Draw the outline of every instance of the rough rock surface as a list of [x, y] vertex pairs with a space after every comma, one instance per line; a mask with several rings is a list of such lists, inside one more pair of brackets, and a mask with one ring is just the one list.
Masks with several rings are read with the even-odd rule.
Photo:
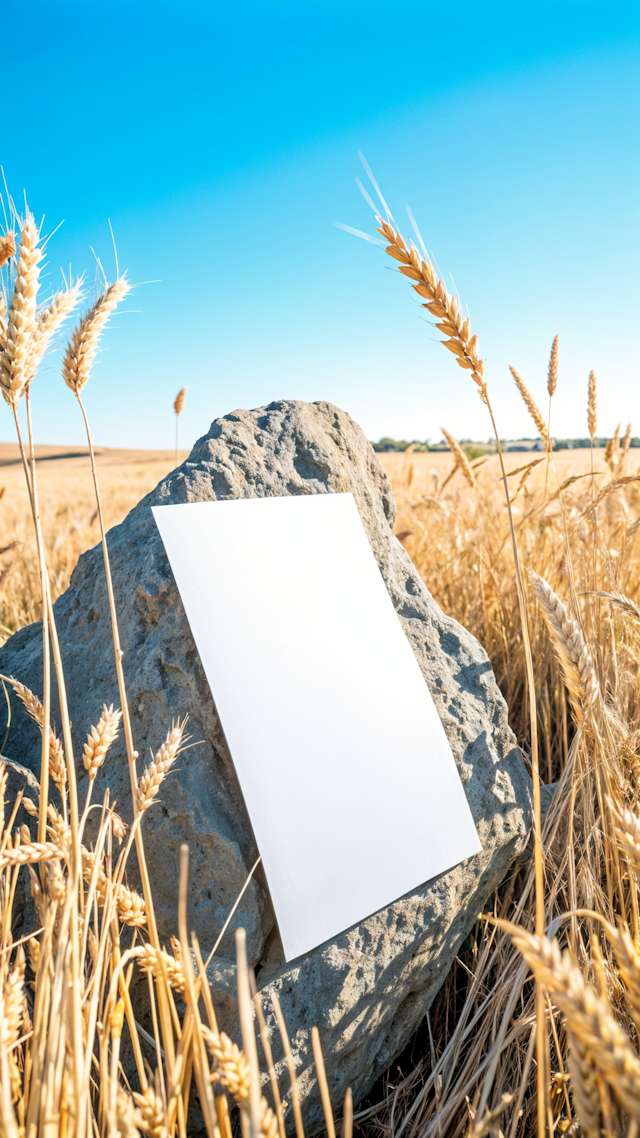
[[[227, 748], [150, 505], [226, 498], [352, 492], [381, 572], [447, 732], [482, 843], [482, 852], [291, 964], [285, 963], [264, 878], [258, 874], [247, 890], [212, 971], [224, 1021], [234, 1030], [233, 928], [244, 925], [259, 988], [278, 990], [289, 1031], [310, 1130], [318, 1126], [322, 1114], [310, 1049], [310, 1026], [319, 1026], [333, 1100], [338, 1104], [349, 1085], [357, 1102], [408, 1041], [435, 996], [460, 945], [490, 893], [526, 844], [530, 823], [530, 783], [486, 654], [477, 641], [435, 604], [393, 532], [395, 509], [391, 488], [366, 438], [347, 414], [326, 402], [281, 401], [253, 411], [240, 410], [215, 421], [184, 463], [164, 479], [108, 536], [135, 739], [141, 758], [158, 746], [172, 717], [188, 713], [191, 737], [200, 744], [185, 753], [145, 821], [146, 847], [162, 935], [175, 930], [179, 845], [187, 841], [191, 852], [190, 923], [208, 953], [258, 854]], [[97, 721], [103, 703], [118, 702], [101, 548], [97, 547], [80, 558], [69, 587], [55, 607], [67, 679], [77, 757], [89, 725]], [[0, 669], [41, 692], [40, 625], [17, 632], [0, 652]], [[14, 718], [7, 755], [37, 772], [39, 761], [38, 731], [14, 702]], [[113, 750], [102, 776], [126, 818], [130, 793], [123, 745]], [[284, 1067], [277, 1032], [271, 1033], [279, 1068]], [[87, 779], [79, 761], [80, 795]]]

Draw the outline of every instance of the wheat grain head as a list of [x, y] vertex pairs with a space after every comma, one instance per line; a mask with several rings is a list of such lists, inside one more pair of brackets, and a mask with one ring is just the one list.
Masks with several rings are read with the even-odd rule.
[[14, 256], [16, 251], [15, 237], [13, 233], [7, 232], [0, 236], [0, 267], [2, 267], [10, 257]]
[[138, 792], [138, 810], [145, 811], [151, 804], [166, 776], [181, 750], [183, 743], [187, 741], [184, 733], [186, 720], [173, 722], [164, 742], [152, 761], [143, 773], [139, 781]]
[[78, 281], [67, 290], [57, 293], [48, 306], [38, 313], [36, 317], [25, 376], [25, 383], [30, 383], [34, 377], [38, 367], [53, 337], [63, 322], [71, 313], [81, 299], [81, 282]]
[[552, 397], [556, 391], [558, 380], [558, 368], [559, 338], [557, 334], [553, 341], [550, 356], [548, 370], [548, 378], [547, 387], [549, 396]]
[[[44, 727], [44, 709], [40, 700], [31, 690], [11, 676], [0, 676], [0, 678], [10, 685], [18, 696], [30, 716], [42, 731]], [[67, 774], [62, 741], [57, 736], [50, 725], [49, 730], [49, 747], [50, 773], [60, 791], [67, 780]]]
[[620, 1105], [636, 1120], [640, 1120], [640, 1061], [623, 1030], [617, 1022], [607, 999], [596, 993], [568, 952], [561, 954], [557, 941], [535, 936], [520, 926], [512, 925], [508, 928], [513, 942], [529, 965], [537, 979], [548, 989], [557, 1005], [566, 1016], [568, 1029], [588, 1055], [590, 1062], [595, 1065]]
[[589, 434], [592, 442], [597, 432], [597, 378], [595, 373], [592, 369], [589, 375], [588, 388], [587, 418]]
[[78, 396], [89, 379], [92, 365], [96, 355], [101, 335], [105, 325], [116, 307], [133, 286], [126, 279], [121, 278], [108, 286], [92, 307], [80, 321], [75, 329], [69, 342], [62, 366], [62, 372], [66, 385]]
[[182, 412], [185, 402], [187, 387], [182, 387], [175, 399], [174, 406], [174, 410], [177, 417]]
[[107, 752], [117, 735], [122, 713], [119, 709], [114, 711], [113, 704], [108, 708], [103, 704], [103, 712], [97, 725], [92, 727], [84, 747], [83, 756], [83, 762], [91, 780], [95, 779], [98, 769], [102, 766]]
[[151, 1138], [169, 1138], [169, 1132], [165, 1124], [165, 1113], [157, 1072], [153, 1084], [149, 1082], [143, 1093], [132, 1092], [132, 1097], [139, 1111], [141, 1120], [140, 1125]]
[[484, 403], [488, 402], [485, 381], [483, 377], [483, 362], [477, 355], [477, 336], [471, 335], [469, 318], [463, 319], [458, 300], [449, 294], [430, 261], [425, 261], [414, 245], [407, 246], [401, 234], [378, 216], [379, 227], [378, 231], [389, 243], [386, 248], [386, 253], [399, 263], [399, 272], [415, 282], [412, 286], [417, 293], [426, 299], [425, 308], [437, 318], [436, 328], [449, 338], [442, 341], [443, 345], [456, 356], [459, 366], [471, 372], [471, 377], [477, 386], [480, 397]]
[[42, 251], [39, 244], [39, 233], [32, 215], [27, 214], [21, 232], [20, 250], [15, 283], [8, 314], [3, 346], [0, 356], [0, 385], [4, 399], [10, 406], [15, 407], [25, 389], [31, 343], [36, 321], [36, 304]]
[[162, 949], [157, 950], [148, 942], [143, 945], [139, 946], [132, 950], [132, 954], [137, 960], [141, 970], [154, 976], [161, 983], [165, 977], [170, 986], [180, 994], [184, 992], [187, 985], [180, 961]]
[[475, 476], [468, 458], [463, 449], [458, 442], [445, 428], [441, 428], [443, 434], [454, 456], [457, 469], [460, 469], [472, 489], [475, 487]]
[[532, 396], [525, 382], [513, 366], [509, 365], [509, 369], [514, 379], [529, 413], [541, 437], [548, 443], [548, 431], [546, 422]]
[[579, 725], [583, 723], [585, 711], [594, 704], [599, 695], [599, 686], [592, 657], [579, 624], [571, 617], [565, 604], [541, 576], [529, 568], [529, 578], [538, 601], [560, 664], [576, 720]]

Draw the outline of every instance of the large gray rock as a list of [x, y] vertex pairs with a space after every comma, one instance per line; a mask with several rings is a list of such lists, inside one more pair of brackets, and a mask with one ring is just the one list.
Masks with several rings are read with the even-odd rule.
[[[252, 411], [240, 410], [215, 421], [184, 464], [170, 474], [108, 535], [135, 741], [141, 756], [157, 747], [172, 717], [188, 713], [191, 736], [200, 745], [186, 751], [145, 822], [145, 843], [162, 935], [176, 930], [178, 848], [185, 840], [191, 848], [190, 923], [208, 953], [258, 853], [227, 747], [150, 506], [225, 498], [352, 492], [385, 583], [436, 704], [454, 754], [483, 847], [481, 853], [416, 890], [292, 964], [285, 964], [264, 877], [258, 874], [247, 890], [212, 971], [223, 1019], [234, 1030], [233, 930], [241, 923], [247, 930], [249, 956], [269, 1010], [268, 989], [278, 990], [290, 1035], [309, 1127], [317, 1126], [322, 1116], [310, 1049], [310, 1027], [319, 1026], [334, 1103], [352, 1086], [356, 1102], [407, 1043], [443, 981], [459, 947], [489, 896], [526, 843], [530, 824], [530, 783], [486, 654], [474, 637], [438, 608], [394, 534], [395, 506], [390, 486], [369, 443], [349, 416], [330, 404], [283, 401]], [[55, 605], [78, 757], [85, 732], [98, 717], [103, 702], [118, 702], [101, 548], [97, 547], [80, 557], [69, 587]], [[33, 625], [15, 634], [0, 652], [0, 669], [41, 692], [40, 627]], [[39, 763], [38, 730], [16, 706], [7, 754], [36, 771]], [[104, 776], [125, 817], [131, 792], [123, 746], [108, 759]], [[285, 1069], [276, 1030], [271, 1033], [279, 1069]], [[79, 762], [80, 792], [86, 789], [84, 770]]]

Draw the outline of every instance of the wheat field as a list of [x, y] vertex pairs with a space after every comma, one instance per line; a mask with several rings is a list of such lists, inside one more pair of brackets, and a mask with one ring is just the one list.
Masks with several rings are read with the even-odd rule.
[[[381, 456], [399, 505], [396, 532], [438, 603], [477, 636], [490, 656], [533, 787], [534, 825], [530, 843], [476, 922], [412, 1046], [364, 1104], [330, 1102], [318, 1032], [309, 1024], [328, 1137], [352, 1137], [354, 1124], [373, 1138], [525, 1138], [557, 1134], [637, 1138], [640, 1121], [640, 717], [636, 683], [640, 658], [640, 474], [628, 426], [599, 450], [555, 452], [542, 405], [562, 395], [557, 337], [551, 345], [549, 369], [532, 390], [513, 366], [512, 375], [543, 444], [543, 452], [488, 455], [473, 460], [448, 430], [450, 452]], [[159, 942], [144, 844], [145, 812], [163, 794], [187, 739], [179, 707], [171, 724], [158, 724], [158, 749], [142, 771], [132, 736], [105, 532], [175, 464], [175, 453], [94, 451], [83, 396], [106, 322], [130, 287], [126, 277], [106, 282], [66, 341], [61, 363], [60, 390], [85, 416], [87, 447], [35, 449], [31, 415], [39, 363], [60, 327], [83, 303], [81, 281], [38, 302], [43, 239], [31, 215], [12, 213], [13, 228], [0, 237], [0, 266], [4, 265], [0, 329], [0, 390], [15, 423], [17, 445], [5, 444], [0, 454], [0, 617], [2, 638], [43, 614], [43, 692], [32, 693], [15, 677], [2, 677], [42, 731], [38, 793], [5, 800], [9, 768], [0, 757], [0, 1132], [10, 1138], [185, 1136], [197, 1132], [212, 1138], [285, 1138], [285, 1127], [304, 1138], [293, 1065], [282, 1088], [275, 1076], [259, 998], [253, 991], [242, 929], [236, 937], [241, 1048], [218, 1030], [214, 1003], [196, 938], [189, 936], [186, 919], [189, 850], [182, 847], [179, 906], [171, 952]], [[80, 803], [53, 601], [66, 588], [78, 554], [98, 541], [103, 545], [121, 707], [106, 707], [82, 748], [89, 791]], [[475, 332], [431, 263], [386, 220], [377, 220], [388, 253], [434, 317], [471, 400], [479, 397], [497, 440], [500, 436]], [[125, 736], [134, 820], [128, 830], [108, 799], [92, 804], [94, 778], [119, 730]], [[147, 977], [157, 1066], [144, 1063], [130, 992], [134, 971]], [[40, 929], [24, 943], [13, 936], [13, 903], [20, 873], [28, 875]], [[585, 423], [576, 423], [576, 434], [597, 435], [597, 378], [585, 376]], [[141, 895], [128, 888], [125, 869], [134, 845], [142, 884]], [[60, 697], [61, 738], [50, 725], [52, 670]], [[94, 843], [85, 838], [86, 820], [94, 805], [100, 818]], [[125, 1043], [134, 1058], [133, 1083], [121, 1063]], [[200, 1124], [189, 1132], [189, 1109], [197, 1095]], [[274, 1009], [286, 1054], [286, 1030], [276, 1000]], [[267, 1079], [261, 1082], [256, 1022]], [[285, 1119], [283, 1093], [293, 1104]]]
[[[37, 447], [42, 527], [54, 601], [65, 590], [79, 555], [100, 541], [100, 529], [93, 487], [88, 447], [74, 447]], [[18, 445], [6, 443], [0, 445], [0, 640], [4, 642], [16, 629], [41, 617], [39, 594], [37, 550], [30, 507]], [[174, 451], [132, 451], [96, 448], [96, 462], [103, 491], [105, 524], [109, 528], [123, 520], [126, 515], [175, 465]], [[186, 451], [180, 454], [181, 461], [188, 456]]]

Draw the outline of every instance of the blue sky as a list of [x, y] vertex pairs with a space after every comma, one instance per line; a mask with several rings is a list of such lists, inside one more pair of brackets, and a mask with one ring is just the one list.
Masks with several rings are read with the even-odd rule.
[[[336, 220], [373, 233], [373, 217], [355, 184], [362, 149], [397, 220], [409, 231], [404, 204], [409, 203], [450, 287], [452, 277], [478, 336], [501, 433], [506, 436], [534, 433], [506, 367], [514, 363], [546, 409], [545, 368], [553, 335], [561, 335], [561, 369], [552, 425], [555, 434], [584, 435], [587, 372], [595, 367], [600, 381], [600, 428], [604, 433], [631, 417], [640, 435], [640, 376], [636, 344], [640, 251], [640, 4], [608, 0], [475, 0], [448, 6], [428, 0], [252, 0], [167, 3], [162, 0], [5, 0], [5, 92], [9, 93], [1, 158], [10, 190], [17, 200], [24, 191], [48, 232], [65, 219], [49, 246], [49, 280], [58, 285], [60, 267], [94, 276], [93, 247], [111, 277], [115, 273], [108, 217], [114, 228], [120, 264], [139, 285], [107, 335], [86, 396], [97, 440], [104, 445], [171, 447], [173, 435], [172, 399], [184, 383], [189, 389], [180, 428], [185, 446], [204, 433], [215, 416], [282, 397], [331, 400], [348, 410], [370, 436], [437, 437], [441, 424], [460, 437], [489, 437], [489, 421], [467, 377], [442, 348], [410, 289], [381, 251], [332, 226]], [[76, 443], [83, 439], [76, 408], [52, 359], [37, 381], [36, 429], [41, 442]], [[11, 439], [11, 419], [4, 409], [0, 437]]]

